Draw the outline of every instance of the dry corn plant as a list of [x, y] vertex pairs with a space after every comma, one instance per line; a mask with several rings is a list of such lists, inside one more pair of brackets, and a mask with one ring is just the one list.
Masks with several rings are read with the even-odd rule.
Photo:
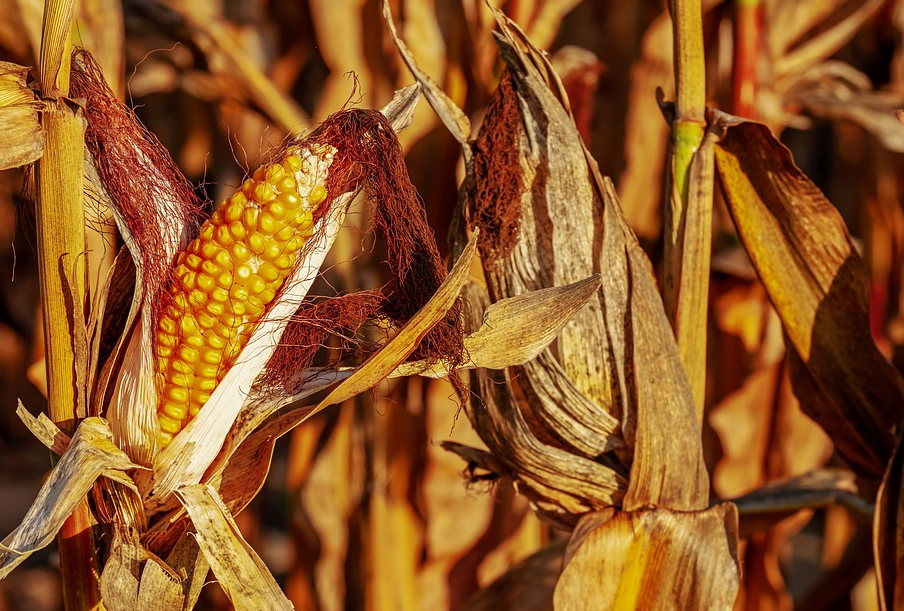
[[[466, 248], [447, 276], [414, 188], [409, 181], [395, 132], [406, 126], [420, 93], [416, 85], [401, 91], [382, 112], [352, 109], [336, 112], [311, 131], [287, 142], [205, 221], [200, 203], [165, 150], [115, 97], [88, 52], [68, 52], [72, 3], [60, 2], [46, 7], [40, 99], [25, 85], [26, 67], [3, 64], [3, 127], [20, 136], [3, 147], [3, 167], [37, 162], [39, 251], [42, 262], [50, 417], [18, 410], [27, 427], [57, 456], [56, 464], [21, 525], [2, 542], [0, 576], [4, 576], [58, 534], [68, 609], [193, 608], [210, 569], [236, 609], [293, 608], [255, 552], [245, 543], [233, 519], [257, 493], [266, 477], [275, 440], [329, 405], [343, 402], [388, 377], [440, 367], [447, 372], [462, 365], [507, 367], [529, 360], [545, 347], [586, 299], [586, 283], [499, 303], [505, 316], [467, 336], [462, 335], [459, 296], [477, 242]], [[374, 202], [374, 225], [385, 240], [392, 281], [380, 291], [360, 292], [315, 302], [304, 299], [359, 190]], [[84, 281], [84, 200], [98, 197], [112, 210], [125, 243], [99, 293], [88, 296]], [[315, 354], [329, 336], [346, 332], [348, 349], [340, 367], [311, 369]], [[356, 338], [356, 331], [368, 321], [381, 325], [388, 340], [375, 348]], [[523, 333], [538, 315], [545, 332]], [[303, 400], [326, 388], [326, 397], [310, 406]]]

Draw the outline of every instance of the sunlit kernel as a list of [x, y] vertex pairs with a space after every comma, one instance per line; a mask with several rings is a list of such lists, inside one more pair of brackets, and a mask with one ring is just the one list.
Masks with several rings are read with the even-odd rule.
[[183, 360], [188, 363], [196, 363], [200, 356], [199, 350], [183, 345], [178, 351], [178, 356]]
[[162, 432], [161, 439], [162, 445], [166, 445], [173, 437], [177, 433], [182, 429], [182, 422], [171, 418], [163, 414], [158, 414], [158, 419]]
[[247, 241], [249, 248], [253, 254], [258, 255], [262, 254], [264, 250], [266, 242], [263, 235], [257, 232], [248, 234]]
[[221, 211], [217, 210], [211, 216], [209, 220], [214, 226], [222, 225], [224, 217]]
[[206, 344], [202, 335], [191, 335], [183, 338], [183, 342], [188, 346], [195, 348], [201, 348]]
[[[271, 263], [266, 260], [261, 263], [258, 269], [258, 274], [262, 279], [268, 283], [276, 282], [281, 276], [279, 270]], [[277, 257], [271, 257], [269, 260], [275, 259]], [[281, 252], [282, 248], [280, 246], [279, 251]], [[265, 253], [266, 255], [266, 248]]]
[[227, 202], [223, 208], [223, 213], [226, 221], [230, 223], [238, 221], [242, 218], [244, 210], [244, 205], [238, 202]]
[[[225, 300], [219, 301], [212, 299], [205, 304], [205, 310], [210, 314], [218, 319], [224, 313], [226, 309]], [[228, 292], [226, 292], [226, 296], [228, 300]], [[221, 289], [215, 289], [218, 290], [223, 290]]]
[[215, 324], [214, 333], [210, 337], [206, 338], [206, 343], [213, 351], [218, 352], [222, 351], [226, 344], [226, 338], [223, 336], [216, 333], [215, 330], [217, 327]]
[[[208, 263], [215, 258], [218, 252], [221, 252], [221, 247], [214, 239], [211, 235], [211, 239], [202, 245], [200, 253], [205, 260], [202, 264], [202, 270], [204, 263]], [[211, 233], [213, 233], [212, 229]]]
[[249, 207], [244, 210], [242, 220], [244, 224], [246, 232], [252, 232], [257, 230], [259, 221], [260, 211], [258, 207]]
[[216, 282], [212, 275], [204, 274], [199, 274], [196, 278], [195, 283], [198, 288], [206, 293], [210, 293], [216, 286]]
[[286, 193], [281, 193], [277, 199], [278, 202], [284, 206], [286, 210], [290, 210], [298, 208], [301, 203], [301, 198], [294, 192], [284, 192]]
[[212, 329], [216, 325], [218, 321], [218, 317], [212, 315], [206, 312], [198, 312], [196, 315], [198, 320], [198, 324], [204, 329]]
[[265, 202], [271, 199], [276, 195], [274, 189], [270, 184], [263, 182], [256, 185], [252, 199], [253, 199], [257, 202]]
[[286, 170], [279, 164], [273, 164], [265, 168], [265, 180], [273, 184], [280, 182], [282, 177], [286, 174]]
[[265, 211], [260, 214], [258, 221], [258, 227], [261, 233], [267, 235], [272, 235], [279, 231], [282, 226], [282, 223], [269, 213]]
[[220, 249], [216, 254], [214, 261], [219, 266], [223, 269], [230, 269], [235, 266], [231, 255], [229, 251]]
[[325, 199], [327, 195], [327, 191], [325, 187], [321, 185], [317, 185], [312, 188], [311, 192], [308, 197], [308, 201], [313, 205], [316, 205], [320, 203]]
[[300, 157], [296, 155], [290, 155], [285, 160], [283, 164], [286, 168], [293, 173], [300, 171], [302, 168], [302, 161]]
[[249, 200], [253, 199], [253, 194], [255, 189], [257, 185], [257, 182], [250, 178], [245, 180], [243, 184], [241, 189], [241, 193]]
[[164, 316], [160, 318], [158, 323], [158, 327], [161, 332], [169, 334], [176, 334], [178, 327], [176, 321], [172, 318], [168, 316]]
[[228, 225], [220, 225], [216, 227], [214, 234], [214, 239], [216, 243], [225, 248], [232, 244], [234, 240], [230, 234]]
[[213, 365], [201, 363], [196, 366], [196, 370], [199, 377], [204, 378], [213, 378], [217, 375], [218, 365]]
[[228, 288], [232, 283], [232, 275], [227, 272], [218, 277], [217, 280], [218, 287], [214, 289], [210, 294], [212, 300], [225, 303], [229, 300]]
[[215, 375], [210, 377], [197, 377], [195, 383], [194, 388], [200, 391], [212, 392], [216, 388], [217, 382]]
[[169, 382], [175, 385], [188, 388], [192, 386], [196, 377], [192, 374], [185, 374], [177, 373], [169, 376]]
[[285, 252], [285, 245], [278, 241], [270, 240], [265, 243], [263, 251], [260, 255], [261, 259], [266, 262], [272, 262]]
[[[160, 358], [167, 359], [173, 354], [174, 349], [159, 343], [155, 347], [155, 355]], [[176, 327], [174, 326], [173, 330], [169, 332], [164, 332], [170, 335], [174, 335], [176, 332]]]
[[236, 242], [229, 248], [229, 252], [235, 264], [237, 265], [245, 263], [249, 261], [252, 255], [251, 250], [244, 243]]
[[198, 241], [203, 242], [207, 242], [212, 241], [215, 227], [212, 223], [205, 223], [202, 227], [198, 237]]
[[275, 297], [276, 292], [271, 288], [267, 287], [258, 294], [259, 299], [265, 304], [270, 303]]
[[[242, 304], [241, 302], [248, 298], [249, 292], [247, 288], [241, 284], [235, 283], [230, 289], [230, 297], [239, 303], [233, 303], [234, 311], [238, 312], [237, 311], [236, 307]], [[244, 308], [243, 311], [244, 314]]]
[[[168, 417], [179, 422], [184, 421], [185, 417], [187, 416], [188, 410], [187, 406], [184, 401], [179, 401], [169, 400], [164, 402], [162, 408], [163, 413]], [[186, 388], [186, 396], [188, 396], [188, 391]]]
[[220, 350], [209, 349], [201, 352], [201, 359], [203, 363], [211, 365], [218, 365], [222, 358], [222, 351]]
[[237, 221], [232, 223], [229, 223], [228, 228], [230, 236], [238, 243], [244, 240], [246, 235], [246, 230], [244, 226], [241, 222]]
[[193, 365], [185, 362], [178, 358], [174, 358], [171, 362], [169, 367], [171, 371], [184, 374], [193, 373], [195, 370]]
[[211, 260], [204, 260], [201, 265], [200, 273], [213, 277], [217, 275], [222, 272], [222, 268]]
[[288, 270], [293, 266], [294, 262], [294, 258], [289, 254], [285, 253], [274, 259], [273, 264], [277, 269], [284, 270]]
[[243, 264], [236, 267], [234, 271], [234, 276], [236, 281], [241, 283], [245, 283], [251, 276], [253, 272], [249, 264]]

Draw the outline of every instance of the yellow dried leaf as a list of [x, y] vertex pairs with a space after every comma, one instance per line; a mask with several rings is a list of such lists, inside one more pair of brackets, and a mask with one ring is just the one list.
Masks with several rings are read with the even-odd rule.
[[264, 563], [243, 538], [228, 509], [212, 487], [202, 485], [181, 487], [176, 494], [194, 524], [198, 544], [207, 559], [216, 578], [237, 611], [253, 611], [261, 609], [291, 611], [295, 609], [282, 592]]

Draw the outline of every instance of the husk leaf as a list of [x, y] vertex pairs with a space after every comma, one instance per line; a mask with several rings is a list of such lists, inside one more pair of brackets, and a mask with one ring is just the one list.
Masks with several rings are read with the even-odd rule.
[[878, 350], [870, 334], [868, 294], [869, 280], [864, 263], [855, 250], [841, 216], [819, 190], [794, 164], [789, 151], [773, 137], [766, 126], [717, 114], [714, 121], [724, 133], [714, 153], [729, 210], [751, 260], [783, 324], [794, 388], [803, 410], [826, 430], [833, 440], [839, 453], [860, 473], [878, 480], [894, 448], [890, 427], [904, 415], [904, 380]]
[[40, 158], [43, 152], [44, 136], [39, 122], [38, 111], [40, 105], [37, 101], [34, 92], [25, 85], [29, 68], [8, 62], [0, 62], [0, 133], [5, 134], [0, 144], [0, 170], [26, 165]]

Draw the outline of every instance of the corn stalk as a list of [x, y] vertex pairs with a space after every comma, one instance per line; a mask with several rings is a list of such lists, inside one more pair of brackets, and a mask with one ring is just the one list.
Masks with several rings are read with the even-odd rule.
[[665, 308], [676, 337], [682, 361], [692, 388], [698, 419], [702, 423], [706, 375], [706, 344], [707, 310], [711, 249], [711, 232], [713, 161], [712, 145], [704, 143], [706, 99], [704, 53], [702, 31], [702, 4], [700, 0], [672, 0], [670, 4], [674, 38], [674, 66], [677, 95], [672, 123], [671, 175], [667, 188], [669, 203], [665, 210], [664, 279], [664, 297]]
[[[84, 123], [76, 106], [68, 100], [72, 17], [76, 3], [71, 0], [49, 0], [45, 5], [40, 62], [40, 83], [47, 103], [42, 116], [42, 125], [45, 135], [45, 151], [37, 166], [37, 236], [39, 256], [39, 275], [43, 307], [49, 411], [51, 419], [67, 433], [73, 433], [79, 417], [77, 406], [85, 397], [79, 397], [76, 355], [74, 337], [84, 332], [83, 305], [85, 301], [86, 275], [83, 254], [85, 250], [85, 221], [83, 197]], [[70, 611], [101, 608], [91, 514], [83, 500], [65, 523], [58, 536], [65, 608]]]

